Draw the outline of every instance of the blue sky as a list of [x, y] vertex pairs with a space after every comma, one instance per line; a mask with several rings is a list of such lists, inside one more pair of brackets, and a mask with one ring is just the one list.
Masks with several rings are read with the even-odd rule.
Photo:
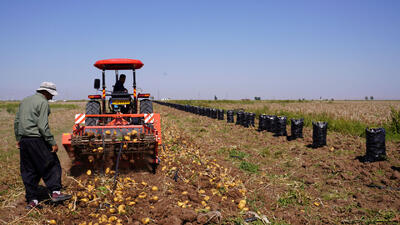
[[[136, 72], [138, 85], [144, 92], [151, 92], [154, 96], [181, 99], [211, 99], [216, 95], [221, 99], [239, 99], [260, 96], [264, 99], [315, 99], [324, 98], [347, 99], [362, 99], [366, 96], [373, 96], [377, 99], [400, 99], [400, 1], [394, 0], [370, 1], [366, 0], [308, 1], [153, 1], [15, 1], [0, 0], [0, 7], [0, 99], [20, 99], [33, 93], [43, 80], [56, 83], [59, 93], [56, 99], [83, 99], [96, 92], [93, 88], [93, 80], [100, 77], [100, 71], [93, 66], [96, 60], [111, 58], [130, 58], [143, 60], [144, 67]], [[109, 88], [115, 80], [110, 71], [107, 82]], [[126, 86], [131, 86], [131, 76], [129, 71]]]

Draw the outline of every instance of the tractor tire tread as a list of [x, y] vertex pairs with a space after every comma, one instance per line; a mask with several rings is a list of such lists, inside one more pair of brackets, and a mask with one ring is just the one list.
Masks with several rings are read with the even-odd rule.
[[152, 101], [147, 99], [144, 99], [140, 101], [140, 114], [149, 114], [153, 113], [153, 106]]
[[[86, 114], [100, 114], [101, 112], [101, 107], [99, 102], [97, 101], [89, 101], [86, 105]], [[95, 126], [97, 124], [98, 118], [86, 118], [85, 121], [85, 125], [88, 126]]]

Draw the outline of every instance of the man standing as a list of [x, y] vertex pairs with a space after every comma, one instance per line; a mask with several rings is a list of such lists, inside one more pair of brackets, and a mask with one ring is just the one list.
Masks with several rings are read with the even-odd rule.
[[50, 110], [48, 102], [53, 96], [57, 95], [56, 87], [54, 83], [48, 82], [43, 82], [37, 92], [37, 93], [22, 100], [15, 118], [14, 127], [17, 143], [17, 147], [20, 148], [20, 168], [22, 179], [26, 190], [27, 210], [38, 206], [38, 185], [41, 178], [43, 179], [49, 191], [52, 202], [61, 202], [71, 198], [71, 195], [67, 195], [60, 192], [61, 188], [61, 169], [60, 162], [57, 155], [58, 147], [50, 130], [48, 122], [48, 117]]

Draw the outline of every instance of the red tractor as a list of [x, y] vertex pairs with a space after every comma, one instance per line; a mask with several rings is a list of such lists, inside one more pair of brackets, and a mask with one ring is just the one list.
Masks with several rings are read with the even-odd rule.
[[[89, 101], [86, 105], [86, 113], [79, 114], [75, 115], [75, 122], [72, 133], [65, 133], [62, 137], [62, 143], [73, 162], [73, 167], [78, 168], [84, 167], [89, 169], [100, 170], [118, 168], [126, 170], [149, 168], [154, 174], [159, 163], [158, 154], [159, 147], [161, 146], [161, 132], [160, 115], [153, 112], [152, 101], [149, 100], [150, 94], [137, 94], [136, 83], [136, 70], [141, 68], [143, 64], [140, 60], [128, 59], [109, 59], [98, 61], [93, 65], [102, 71], [102, 80], [95, 78], [94, 89], [100, 90], [100, 81], [102, 85], [102, 95], [89, 95]], [[107, 70], [114, 70], [116, 82], [120, 79], [119, 70], [131, 70], [133, 75], [133, 94], [126, 91], [110, 91], [106, 90], [105, 79]]]

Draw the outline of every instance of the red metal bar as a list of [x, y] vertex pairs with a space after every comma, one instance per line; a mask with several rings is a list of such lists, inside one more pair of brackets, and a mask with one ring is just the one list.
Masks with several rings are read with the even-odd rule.
[[122, 126], [85, 126], [85, 129], [105, 129], [120, 128], [124, 129], [127, 128], [143, 128], [143, 126], [141, 125], [126, 125]]
[[144, 117], [144, 114], [87, 114], [84, 116], [89, 117], [110, 117], [114, 118], [129, 117]]

